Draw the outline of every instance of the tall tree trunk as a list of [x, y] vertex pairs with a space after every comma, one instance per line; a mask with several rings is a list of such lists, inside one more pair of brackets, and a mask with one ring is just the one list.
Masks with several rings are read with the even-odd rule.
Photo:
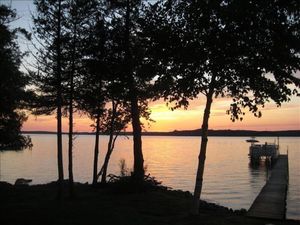
[[98, 175], [97, 177], [98, 167], [98, 163], [99, 147], [99, 142], [100, 126], [100, 113], [97, 114], [96, 123], [96, 131], [94, 153], [94, 157], [93, 174], [93, 179], [92, 184], [95, 186], [97, 183]]
[[74, 76], [73, 72], [71, 72], [70, 83], [70, 89], [69, 116], [69, 131], [68, 154], [69, 163], [68, 167], [69, 177], [69, 191], [71, 198], [74, 194], [74, 188], [73, 169], [73, 102], [74, 84]]
[[62, 142], [62, 88], [61, 84], [62, 80], [61, 73], [61, 1], [59, 1], [58, 15], [58, 19], [57, 40], [57, 44], [56, 48], [57, 54], [57, 72], [56, 70], [57, 76], [57, 154], [58, 176], [58, 189], [57, 198], [60, 199], [62, 198], [63, 182], [64, 178], [63, 165]]
[[[61, 99], [62, 98], [58, 97], [57, 104], [57, 157], [58, 175], [58, 189], [57, 198], [60, 199], [62, 198], [63, 182], [64, 178], [63, 165], [62, 143], [62, 114], [61, 103]], [[57, 92], [59, 93], [59, 91]], [[57, 94], [59, 95], [61, 94]]]
[[131, 11], [130, 4], [130, 0], [126, 0], [126, 11], [125, 26], [126, 26], [125, 43], [126, 52], [127, 70], [128, 76], [130, 83], [129, 85], [130, 87], [131, 114], [132, 122], [134, 150], [134, 157], [133, 176], [137, 181], [141, 181], [144, 177], [144, 161], [143, 156], [142, 149], [141, 130], [140, 115], [138, 104], [138, 100], [136, 91], [135, 86], [135, 81], [132, 72], [132, 64], [131, 60], [132, 60], [130, 49], [130, 9]]
[[73, 111], [74, 91], [74, 84], [75, 66], [75, 62], [76, 42], [76, 24], [74, 24], [73, 37], [72, 55], [71, 62], [70, 82], [69, 111], [69, 130], [68, 155], [69, 163], [68, 167], [69, 177], [69, 193], [71, 197], [74, 197], [74, 187], [73, 168]]
[[199, 200], [201, 195], [203, 180], [204, 169], [205, 167], [206, 152], [208, 140], [208, 124], [213, 96], [213, 89], [211, 89], [207, 95], [206, 98], [206, 104], [204, 112], [202, 127], [202, 135], [200, 151], [198, 158], [198, 165], [196, 179], [195, 187], [194, 191], [193, 200], [192, 213], [196, 215], [199, 214]]

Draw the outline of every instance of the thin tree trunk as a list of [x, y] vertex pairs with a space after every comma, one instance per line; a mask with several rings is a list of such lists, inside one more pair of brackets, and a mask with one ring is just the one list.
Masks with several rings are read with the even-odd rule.
[[61, 84], [62, 80], [61, 73], [61, 1], [59, 1], [58, 15], [58, 19], [57, 40], [57, 44], [56, 48], [57, 54], [57, 154], [58, 176], [58, 189], [57, 198], [60, 199], [62, 198], [63, 182], [64, 178], [63, 165], [62, 144], [62, 89]]
[[194, 191], [193, 200], [192, 213], [196, 215], [199, 214], [199, 202], [201, 194], [203, 181], [203, 177], [205, 165], [206, 153], [207, 146], [208, 140], [208, 124], [213, 96], [213, 90], [209, 90], [209, 92], [206, 97], [206, 106], [204, 112], [202, 127], [202, 137], [201, 142], [200, 153], [198, 157], [198, 165], [196, 178], [196, 182]]
[[74, 82], [75, 68], [75, 64], [76, 40], [76, 25], [75, 23], [73, 38], [72, 55], [71, 64], [72, 62], [71, 69], [70, 78], [70, 82], [69, 111], [69, 135], [68, 150], [69, 148], [68, 154], [69, 164], [68, 168], [69, 176], [69, 193], [72, 198], [74, 195], [74, 187], [73, 168], [73, 111], [74, 91]]
[[[62, 119], [61, 104], [61, 100], [58, 100], [57, 109], [57, 156], [58, 174], [58, 189], [57, 198], [60, 199], [62, 198], [63, 182], [64, 178], [63, 165], [62, 144]], [[59, 96], [58, 99], [60, 99]]]
[[110, 146], [109, 152], [107, 153], [104, 163], [101, 168], [101, 169], [97, 175], [97, 179], [98, 178], [102, 175], [101, 179], [101, 183], [106, 183], [106, 178], [107, 170], [110, 158], [114, 148], [116, 140], [119, 134], [119, 133], [115, 135], [112, 141], [112, 144]]
[[68, 149], [69, 147], [68, 155], [69, 163], [68, 167], [69, 177], [69, 188], [70, 196], [72, 197], [74, 194], [74, 188], [73, 169], [73, 101], [74, 83], [73, 84], [74, 80], [73, 72], [70, 73], [72, 73], [70, 79], [70, 93], [69, 112], [69, 136]]
[[106, 183], [106, 178], [108, 165], [110, 158], [110, 157], [112, 153], [112, 146], [113, 138], [113, 134], [114, 133], [110, 134], [107, 150], [107, 153], [105, 157], [105, 160], [101, 169], [102, 175], [101, 179], [101, 183]]
[[110, 124], [109, 136], [109, 140], [107, 148], [107, 153], [105, 157], [105, 160], [103, 164], [102, 168], [100, 172], [102, 172], [101, 183], [106, 183], [106, 178], [108, 165], [110, 158], [111, 155], [113, 150], [114, 142], [114, 126], [116, 114], [117, 103], [116, 105], [113, 99], [112, 101], [112, 116]]
[[93, 175], [93, 179], [92, 184], [95, 186], [97, 183], [98, 175], [97, 177], [98, 167], [98, 163], [99, 147], [99, 141], [100, 125], [100, 113], [97, 114], [96, 123], [96, 130], [95, 143], [94, 154], [94, 158]]

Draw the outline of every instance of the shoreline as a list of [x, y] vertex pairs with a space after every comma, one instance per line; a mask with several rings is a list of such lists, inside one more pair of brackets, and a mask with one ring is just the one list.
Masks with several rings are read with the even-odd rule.
[[28, 224], [94, 224], [97, 220], [99, 224], [153, 224], [157, 225], [162, 224], [186, 225], [207, 224], [215, 225], [220, 224], [247, 224], [245, 225], [274, 224], [299, 225], [300, 221], [296, 220], [279, 220], [275, 222], [274, 220], [253, 218], [247, 217], [245, 209], [235, 210], [219, 205], [200, 200], [200, 212], [198, 216], [190, 215], [189, 210], [190, 204], [192, 197], [191, 193], [178, 190], [157, 189], [138, 193], [124, 192], [101, 186], [95, 188], [88, 184], [76, 183], [75, 187], [76, 199], [69, 199], [67, 192], [67, 185], [65, 185], [65, 198], [61, 201], [55, 200], [56, 190], [57, 189], [56, 182], [46, 184], [26, 186], [24, 185], [17, 186], [4, 182], [0, 182], [0, 196], [1, 198], [0, 209], [3, 215], [0, 220], [4, 221], [3, 225], [10, 224]]
[[[242, 130], [209, 130], [208, 132], [208, 136], [232, 137], [249, 137], [253, 136], [260, 137], [295, 137], [300, 137], [300, 130], [291, 130], [269, 131], [264, 131]], [[196, 130], [185, 130], [179, 131], [175, 130], [170, 132], [142, 132], [142, 136], [201, 136], [202, 133], [200, 128]], [[58, 133], [51, 131], [23, 131], [20, 133], [25, 134], [50, 134], [55, 135]], [[93, 132], [74, 132], [74, 135], [95, 135], [95, 133]], [[121, 132], [120, 135], [126, 135], [131, 136], [133, 132]], [[61, 134], [67, 135], [68, 133], [69, 132], [64, 132]], [[102, 133], [99, 135], [108, 135], [103, 133]]]

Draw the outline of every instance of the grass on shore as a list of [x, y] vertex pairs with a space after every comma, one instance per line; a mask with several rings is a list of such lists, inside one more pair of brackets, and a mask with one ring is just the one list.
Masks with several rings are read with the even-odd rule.
[[[6, 183], [0, 183], [0, 225], [7, 225], [97, 225], [95, 224], [108, 225], [118, 224], [125, 225], [194, 225], [198, 224], [209, 225], [235, 224], [252, 225], [274, 224], [279, 225], [300, 225], [299, 221], [288, 220], [284, 221], [278, 221], [250, 218], [246, 217], [245, 212], [241, 211], [233, 211], [226, 208], [205, 202], [201, 202], [200, 214], [196, 216], [189, 215], [191, 196], [188, 192], [164, 190], [155, 190], [137, 193], [124, 193], [113, 191], [108, 188], [95, 188], [86, 184], [78, 184], [75, 186], [76, 196], [73, 200], [66, 197], [62, 201], [55, 200], [56, 193], [57, 189], [54, 183], [45, 185], [23, 186], [13, 186]], [[68, 196], [66, 192], [63, 196]]]

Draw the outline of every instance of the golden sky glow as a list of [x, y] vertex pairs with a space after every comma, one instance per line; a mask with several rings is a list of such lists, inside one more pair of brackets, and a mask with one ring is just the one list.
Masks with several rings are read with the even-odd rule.
[[[215, 99], [212, 108], [209, 124], [209, 129], [233, 129], [256, 130], [279, 130], [300, 129], [300, 98], [294, 97], [291, 102], [283, 104], [281, 108], [277, 108], [274, 103], [268, 104], [262, 111], [263, 115], [262, 118], [256, 118], [248, 112], [242, 122], [231, 122], [229, 116], [225, 113], [231, 102], [229, 99]], [[152, 123], [150, 127], [145, 126], [147, 131], [169, 131], [178, 130], [197, 129], [201, 127], [203, 111], [205, 102], [203, 97], [191, 102], [188, 110], [181, 110], [170, 111], [163, 101], [159, 101], [151, 103], [152, 117], [156, 122]], [[30, 12], [34, 12], [35, 8], [32, 1], [3, 1], [9, 5], [11, 4], [12, 8], [16, 8], [18, 15], [21, 19], [14, 22], [15, 27], [22, 27], [30, 31], [32, 26], [32, 21]], [[33, 130], [56, 131], [56, 123], [55, 116], [38, 116], [40, 117], [29, 116], [28, 121], [23, 125], [23, 130]], [[85, 116], [75, 115], [75, 131], [92, 131], [91, 127], [92, 121]], [[67, 118], [64, 119], [63, 127], [64, 131], [67, 131]], [[21, 50], [26, 51], [28, 50], [28, 46], [21, 43]], [[298, 71], [295, 75], [300, 79], [300, 72]]]
[[[231, 122], [230, 117], [226, 114], [226, 110], [228, 109], [231, 102], [230, 99], [215, 99], [213, 103], [209, 125], [209, 129], [223, 129], [256, 130], [291, 130], [300, 129], [300, 98], [295, 97], [289, 102], [284, 104], [279, 108], [276, 107], [274, 103], [269, 103], [262, 111], [263, 114], [262, 118], [256, 118], [251, 113], [247, 113], [243, 121]], [[201, 127], [202, 118], [204, 107], [204, 98], [200, 98], [191, 102], [188, 110], [179, 109], [173, 111], [169, 110], [163, 101], [158, 101], [150, 103], [150, 107], [152, 112], [151, 116], [156, 122], [150, 124], [150, 128], [146, 123], [145, 127], [147, 131], [163, 131], [184, 130], [197, 129]], [[42, 116], [36, 117], [30, 115], [28, 121], [23, 125], [23, 130], [35, 130], [56, 131], [56, 122], [54, 114], [53, 116]], [[92, 131], [91, 125], [92, 121], [85, 116], [75, 115], [75, 131]], [[64, 131], [67, 131], [67, 119], [64, 117], [63, 127]], [[128, 130], [131, 130], [130, 125]]]

